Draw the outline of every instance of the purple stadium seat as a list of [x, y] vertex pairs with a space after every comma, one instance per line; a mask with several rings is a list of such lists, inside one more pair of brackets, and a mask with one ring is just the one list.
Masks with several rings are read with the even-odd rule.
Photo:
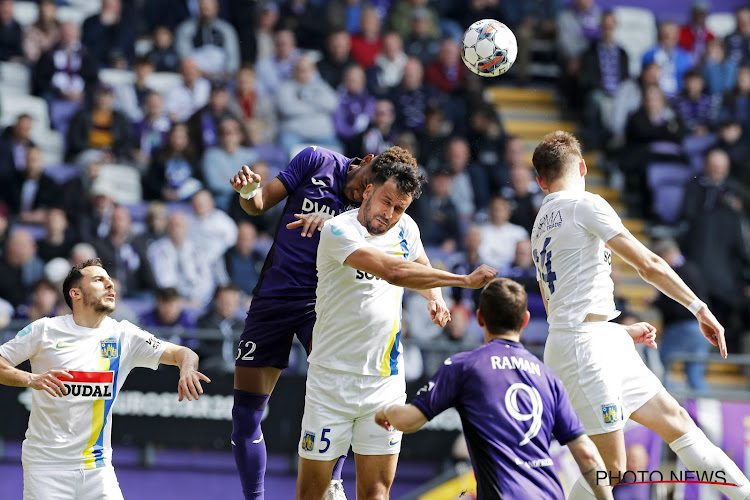
[[647, 172], [648, 185], [652, 195], [652, 210], [664, 224], [672, 225], [679, 221], [685, 185], [693, 175], [688, 165], [673, 163], [657, 163], [649, 165]]

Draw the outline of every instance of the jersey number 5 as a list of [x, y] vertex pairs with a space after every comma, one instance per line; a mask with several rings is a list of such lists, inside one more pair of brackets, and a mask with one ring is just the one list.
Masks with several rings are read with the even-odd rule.
[[535, 248], [534, 253], [534, 258], [541, 273], [543, 281], [546, 282], [550, 294], [554, 294], [555, 288], [554, 283], [556, 279], [556, 273], [552, 269], [552, 253], [547, 248], [552, 238], [548, 237], [545, 240], [541, 253], [539, 253]]
[[[542, 425], [543, 404], [539, 393], [536, 388], [530, 386], [522, 383], [515, 383], [508, 388], [505, 395], [505, 405], [508, 412], [515, 420], [524, 421], [532, 420], [530, 428], [524, 435], [524, 439], [520, 441], [519, 446], [523, 446], [536, 436], [540, 430]], [[531, 404], [531, 408], [530, 413], [522, 413], [519, 407], [518, 400], [518, 392], [523, 392], [527, 394]]]

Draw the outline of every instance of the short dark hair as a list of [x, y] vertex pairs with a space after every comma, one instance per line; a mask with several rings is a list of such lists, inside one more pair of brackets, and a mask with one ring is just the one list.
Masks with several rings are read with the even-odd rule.
[[485, 286], [480, 295], [479, 302], [479, 309], [484, 319], [488, 331], [494, 335], [500, 335], [510, 332], [520, 332], [527, 309], [527, 295], [524, 289], [519, 283], [507, 278], [495, 278]]
[[582, 154], [580, 144], [573, 134], [559, 130], [547, 134], [537, 146], [534, 151], [532, 158], [532, 162], [538, 176], [548, 184], [556, 180], [562, 176], [566, 165], [574, 161], [578, 162], [582, 158]]
[[376, 174], [382, 166], [389, 163], [403, 163], [409, 165], [415, 169], [418, 169], [417, 161], [410, 152], [398, 146], [391, 146], [373, 159], [372, 164], [372, 172]]
[[395, 182], [399, 191], [412, 197], [414, 201], [421, 196], [422, 185], [426, 180], [424, 174], [409, 164], [399, 162], [385, 163], [378, 169], [372, 182], [373, 186], [380, 187], [391, 179]]
[[63, 296], [66, 303], [72, 311], [72, 300], [69, 293], [72, 288], [79, 288], [82, 277], [83, 277], [82, 270], [88, 267], [99, 267], [104, 268], [99, 257], [87, 260], [73, 266], [66, 277], [63, 282]]
[[162, 288], [158, 288], [155, 294], [155, 299], [161, 302], [165, 302], [173, 300], [178, 299], [180, 296], [176, 288], [172, 287], [166, 287]]

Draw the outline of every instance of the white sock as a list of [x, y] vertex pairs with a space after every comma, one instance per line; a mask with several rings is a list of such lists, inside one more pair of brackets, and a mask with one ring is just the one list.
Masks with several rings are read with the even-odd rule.
[[597, 499], [593, 491], [581, 474], [573, 486], [567, 498], [569, 500], [586, 500]]
[[705, 435], [702, 430], [696, 427], [668, 445], [690, 470], [711, 472], [724, 471], [724, 480], [728, 483], [733, 483], [739, 486], [725, 486], [715, 485], [723, 494], [733, 500], [743, 500], [750, 499], [750, 483], [737, 466], [724, 452], [713, 444]]

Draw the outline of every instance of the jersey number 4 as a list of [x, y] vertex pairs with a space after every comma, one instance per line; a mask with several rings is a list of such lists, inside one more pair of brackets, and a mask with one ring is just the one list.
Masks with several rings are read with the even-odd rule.
[[545, 240], [541, 253], [539, 253], [535, 248], [534, 253], [534, 260], [536, 261], [537, 265], [541, 272], [542, 278], [547, 284], [550, 294], [554, 294], [555, 288], [554, 283], [556, 279], [556, 273], [552, 269], [552, 254], [551, 250], [546, 250], [551, 240], [548, 236]]

